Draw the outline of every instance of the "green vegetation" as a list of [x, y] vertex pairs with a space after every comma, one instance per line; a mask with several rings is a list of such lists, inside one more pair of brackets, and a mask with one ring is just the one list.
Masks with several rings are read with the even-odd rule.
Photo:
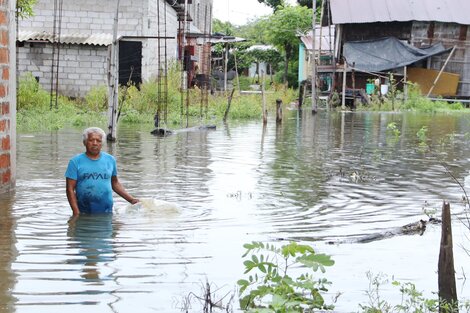
[[387, 125], [387, 134], [391, 134], [395, 137], [398, 138], [401, 134], [400, 130], [398, 128], [396, 123], [394, 122], [392, 122]]
[[359, 304], [362, 313], [411, 313], [452, 312], [470, 312], [470, 301], [461, 300], [459, 303], [446, 303], [443, 301], [440, 302], [438, 298], [430, 299], [425, 297], [422, 291], [419, 291], [413, 283], [408, 282], [404, 283], [393, 280], [391, 283], [392, 285], [399, 288], [401, 302], [397, 304], [393, 304], [383, 299], [380, 293], [380, 288], [385, 284], [389, 283], [387, 276], [383, 274], [374, 275], [369, 272], [368, 271], [367, 276], [369, 280], [369, 290], [366, 292], [370, 302], [366, 304]]
[[22, 19], [30, 17], [34, 15], [33, 8], [37, 1], [38, 0], [17, 0], [16, 5], [16, 15], [18, 18], [22, 18]]
[[[460, 102], [450, 103], [443, 101], [433, 101], [422, 95], [421, 95], [419, 87], [415, 84], [410, 84], [408, 88], [408, 94], [407, 101], [404, 101], [404, 96], [402, 92], [396, 89], [394, 85], [390, 89], [388, 94], [384, 98], [376, 94], [371, 95], [370, 104], [368, 105], [357, 103], [357, 110], [366, 111], [412, 111], [428, 113], [446, 112], [464, 110], [465, 108]], [[391, 81], [394, 81], [392, 76]]]
[[[298, 33], [304, 33], [311, 28], [312, 10], [302, 6], [285, 6], [269, 17], [269, 31], [267, 34], [267, 38], [272, 44], [280, 49], [284, 52], [284, 77], [283, 82], [288, 83], [288, 68], [290, 61], [298, 59]], [[292, 81], [289, 82], [292, 86]]]
[[[51, 107], [50, 93], [42, 88], [31, 74], [21, 77], [18, 86], [17, 121], [19, 130], [28, 131], [58, 129], [68, 126], [75, 126], [80, 127], [92, 125], [98, 125], [106, 128], [107, 118], [107, 89], [104, 85], [93, 88], [84, 99], [73, 100], [59, 95], [57, 109], [54, 102]], [[179, 72], [175, 65], [171, 70], [169, 78], [167, 127], [180, 128], [188, 113], [190, 126], [197, 125], [202, 122], [216, 124], [221, 122], [227, 106], [228, 94], [218, 93], [214, 95], [209, 95], [207, 109], [201, 100], [201, 90], [196, 88], [189, 91], [189, 107], [186, 111], [186, 104], [184, 100], [183, 117], [181, 113], [181, 94], [179, 88]], [[125, 86], [120, 88], [119, 110], [119, 123], [138, 123], [151, 130], [154, 124], [153, 119], [158, 106], [157, 85], [154, 81], [144, 83], [138, 88], [134, 86]], [[233, 99], [228, 120], [261, 119], [262, 115], [262, 104], [261, 96], [257, 94], [243, 95], [236, 93]], [[270, 92], [266, 94], [268, 110], [274, 116], [276, 99], [282, 99], [284, 103], [290, 103], [296, 96], [295, 91], [276, 84], [266, 85], [266, 89]], [[242, 84], [248, 84], [247, 79], [241, 79]], [[184, 96], [188, 96], [185, 91]]]
[[[315, 253], [312, 247], [291, 242], [278, 248], [273, 245], [256, 242], [245, 244], [246, 251], [244, 255], [245, 274], [252, 273], [247, 279], [242, 279], [237, 282], [240, 287], [240, 307], [247, 312], [273, 312], [277, 313], [294, 312], [311, 312], [315, 309], [333, 309], [332, 305], [326, 305], [321, 292], [327, 292], [326, 286], [331, 283], [323, 278], [318, 279], [309, 273], [311, 271], [315, 272], [321, 270], [324, 274], [326, 266], [331, 266], [335, 263], [329, 256]], [[291, 271], [300, 265], [309, 271], [295, 277], [291, 276]]]
[[59, 95], [57, 109], [55, 109], [55, 101], [51, 107], [50, 94], [42, 88], [33, 76], [30, 74], [22, 77], [20, 80], [17, 92], [17, 126], [19, 130], [55, 130], [60, 129], [66, 126], [103, 125], [106, 120], [106, 116], [100, 112], [92, 110], [83, 104]]

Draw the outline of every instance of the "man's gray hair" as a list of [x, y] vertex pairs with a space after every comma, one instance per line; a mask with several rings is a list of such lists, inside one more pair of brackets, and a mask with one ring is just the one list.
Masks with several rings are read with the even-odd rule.
[[89, 134], [99, 134], [103, 137], [102, 138], [103, 143], [106, 139], [106, 135], [104, 131], [101, 128], [97, 127], [88, 127], [90, 128], [86, 128], [83, 132], [83, 143], [85, 144], [88, 138]]

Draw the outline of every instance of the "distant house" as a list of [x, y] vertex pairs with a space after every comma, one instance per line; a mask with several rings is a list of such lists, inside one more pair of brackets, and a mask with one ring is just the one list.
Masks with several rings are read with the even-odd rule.
[[[262, 73], [264, 73], [264, 75], [274, 75], [271, 64], [269, 64], [266, 62], [253, 62], [248, 69], [248, 76], [258, 81], [260, 81]], [[247, 52], [259, 50], [262, 51], [275, 50], [274, 46], [268, 45], [253, 45], [246, 49]]]
[[[331, 67], [334, 53], [334, 47], [335, 29], [333, 26], [323, 27], [317, 26], [315, 30], [315, 53], [316, 57], [319, 61], [318, 74], [319, 79], [318, 82], [322, 91], [330, 91], [332, 87]], [[305, 34], [300, 34], [300, 38], [301, 42], [299, 46], [299, 65], [298, 78], [299, 84], [305, 81], [311, 81], [312, 65], [313, 31], [310, 31]], [[325, 72], [323, 64], [327, 66]]]
[[117, 37], [119, 49], [119, 84], [131, 82], [136, 84], [157, 77], [166, 63], [181, 58], [183, 49], [188, 58], [184, 64], [188, 71], [194, 67], [195, 60], [204, 60], [203, 51], [211, 48], [203, 49], [204, 41], [197, 42], [197, 37], [209, 32], [211, 21], [212, 0], [187, 0], [188, 8], [184, 8], [185, 1], [161, 0], [119, 0], [98, 2], [94, 0], [59, 1], [59, 8], [55, 0], [39, 0], [34, 8], [34, 17], [19, 21], [18, 44], [18, 75], [31, 72], [45, 89], [51, 89], [56, 85], [60, 94], [75, 97], [83, 97], [93, 86], [108, 85], [110, 59], [110, 47], [113, 41], [115, 20], [117, 11]]
[[[415, 79], [424, 81], [426, 77], [428, 85], [447, 62], [445, 72], [449, 73], [450, 78], [457, 77], [454, 93], [456, 97], [470, 97], [470, 31], [468, 25], [470, 25], [470, 1], [464, 0], [395, 0], [391, 1], [383, 0], [329, 0], [325, 7], [323, 25], [332, 24], [336, 26], [336, 33], [335, 56], [338, 62], [346, 61], [349, 69], [353, 68], [364, 73], [368, 72], [357, 63], [365, 59], [372, 64], [374, 58], [388, 60], [390, 50], [389, 42], [385, 43], [383, 38], [394, 38], [393, 49], [403, 49], [397, 46], [402, 45], [404, 50], [397, 51], [394, 56], [400, 55], [402, 51], [413, 49], [417, 59], [399, 60], [390, 60], [390, 67], [387, 71], [394, 70], [397, 75], [414, 75]], [[375, 41], [382, 40], [378, 45], [369, 46], [369, 56], [355, 59], [353, 51], [362, 44], [369, 44]], [[365, 84], [365, 79], [359, 75], [355, 81], [356, 86]], [[347, 82], [348, 87], [352, 85], [352, 80], [349, 76]], [[435, 43], [442, 47], [435, 46], [430, 49], [426, 49]], [[452, 93], [452, 91], [444, 90], [441, 94]], [[396, 64], [395, 69], [392, 62]]]

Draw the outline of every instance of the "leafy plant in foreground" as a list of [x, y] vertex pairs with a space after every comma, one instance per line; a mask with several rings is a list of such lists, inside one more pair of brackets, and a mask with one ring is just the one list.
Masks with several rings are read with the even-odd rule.
[[[244, 255], [245, 274], [252, 272], [247, 279], [242, 279], [237, 282], [240, 287], [240, 307], [248, 312], [274, 312], [278, 313], [291, 312], [311, 312], [315, 309], [332, 309], [333, 305], [326, 305], [321, 292], [326, 292], [330, 282], [323, 278], [319, 279], [314, 278], [310, 271], [325, 271], [325, 266], [332, 266], [335, 262], [326, 254], [316, 254], [313, 248], [307, 245], [300, 245], [294, 242], [284, 245], [279, 248], [271, 244], [265, 244], [261, 242], [253, 242], [243, 246], [247, 249]], [[298, 270], [300, 265], [309, 271], [295, 277], [290, 273], [294, 268]]]
[[431, 299], [424, 297], [423, 292], [417, 290], [415, 284], [408, 282], [403, 283], [396, 281], [392, 281], [392, 285], [400, 288], [399, 289], [401, 294], [401, 303], [394, 305], [381, 298], [380, 293], [380, 286], [389, 282], [386, 276], [383, 274], [374, 275], [369, 272], [368, 271], [367, 276], [369, 280], [369, 290], [366, 292], [369, 298], [369, 303], [365, 305], [360, 304], [361, 312], [370, 313], [393, 313], [391, 312], [407, 313], [411, 312], [416, 313], [446, 312], [450, 313], [455, 312], [469, 312], [470, 305], [468, 301], [461, 300], [459, 304], [455, 303], [447, 303], [438, 299]]

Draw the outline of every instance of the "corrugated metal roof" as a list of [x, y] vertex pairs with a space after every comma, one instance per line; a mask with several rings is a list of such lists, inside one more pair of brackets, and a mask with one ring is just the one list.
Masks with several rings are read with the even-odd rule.
[[[71, 34], [61, 34], [60, 38], [60, 42], [66, 44], [73, 44], [92, 45], [107, 46], [112, 44], [113, 36], [114, 35], [106, 33], [88, 34], [84, 34], [75, 33]], [[18, 36], [18, 41], [22, 42], [27, 41], [38, 41], [55, 42], [53, 34], [48, 32], [42, 31], [19, 31]]]
[[333, 24], [360, 23], [382, 22], [403, 21], [433, 21], [455, 23], [466, 25], [470, 25], [470, 0], [330, 0], [330, 4], [332, 20]]

